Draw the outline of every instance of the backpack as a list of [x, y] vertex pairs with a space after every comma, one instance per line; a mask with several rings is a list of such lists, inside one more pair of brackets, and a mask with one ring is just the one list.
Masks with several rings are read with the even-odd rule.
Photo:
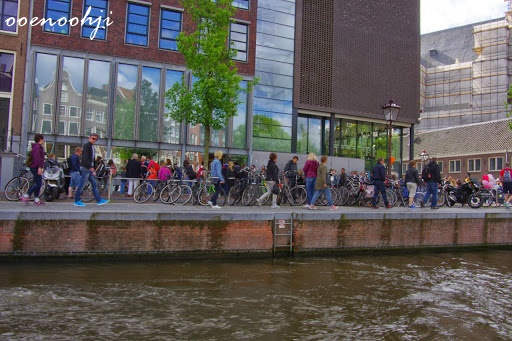
[[433, 173], [431, 167], [428, 165], [424, 167], [422, 171], [422, 179], [426, 182], [432, 178], [433, 177]]
[[508, 169], [504, 171], [504, 173], [502, 181], [505, 183], [511, 183], [512, 181], [512, 179], [511, 174], [509, 169]]

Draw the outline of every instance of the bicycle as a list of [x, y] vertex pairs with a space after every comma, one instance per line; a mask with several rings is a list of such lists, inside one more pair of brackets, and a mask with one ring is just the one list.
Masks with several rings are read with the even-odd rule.
[[[263, 194], [267, 192], [263, 173], [253, 173], [250, 179], [249, 184], [244, 191], [242, 195], [242, 205], [247, 206], [253, 205], [256, 203], [256, 199], [260, 198]], [[266, 197], [260, 205], [264, 205], [270, 200], [270, 196]]]
[[241, 202], [242, 200], [243, 194], [245, 190], [249, 184], [249, 178], [242, 175], [245, 173], [249, 174], [250, 170], [247, 168], [239, 170], [239, 174], [243, 177], [236, 178], [235, 185], [230, 188], [227, 199], [228, 204], [232, 206]]
[[147, 173], [141, 184], [138, 185], [135, 189], [133, 193], [133, 198], [135, 202], [140, 203], [144, 203], [148, 201], [149, 199], [153, 197], [155, 190], [151, 182], [151, 180], [147, 179]]
[[[215, 192], [215, 186], [212, 182], [212, 178], [208, 172], [208, 176], [205, 183], [200, 186], [198, 193], [198, 201], [201, 205], [206, 206], [210, 202], [212, 197]], [[219, 189], [220, 192], [217, 199], [217, 206], [225, 206], [227, 196], [223, 188], [221, 186]]]
[[[32, 184], [33, 179], [26, 176], [28, 173], [28, 168], [25, 164], [25, 157], [20, 154], [15, 155], [22, 163], [19, 169], [19, 174], [15, 177], [8, 181], [5, 187], [4, 196], [10, 201], [16, 201], [20, 200], [22, 195], [27, 193]], [[42, 185], [42, 192], [44, 189]]]
[[172, 177], [162, 189], [160, 193], [160, 198], [161, 202], [166, 204], [185, 205], [191, 200], [193, 191], [191, 187], [184, 183], [177, 172], [174, 172]]

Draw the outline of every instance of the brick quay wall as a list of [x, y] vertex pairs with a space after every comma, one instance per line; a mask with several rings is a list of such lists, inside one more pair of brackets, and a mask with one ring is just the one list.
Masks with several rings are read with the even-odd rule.
[[[209, 207], [187, 206], [183, 207], [158, 204], [110, 204], [99, 207], [92, 203], [79, 211], [70, 203], [50, 203], [43, 207], [25, 206], [19, 203], [2, 203], [0, 210], [0, 260], [15, 257], [51, 256], [138, 255], [155, 255], [185, 257], [271, 256], [277, 244], [276, 251], [289, 251], [289, 222], [293, 227], [292, 247], [294, 254], [343, 253], [361, 250], [388, 250], [436, 248], [512, 246], [512, 227], [510, 211], [503, 209], [446, 208], [435, 211], [427, 209], [410, 210], [403, 208], [372, 210], [365, 208], [343, 208], [334, 212], [323, 210], [311, 211], [300, 208], [283, 207], [277, 211], [266, 207], [225, 207], [221, 210], [213, 210]], [[278, 236], [274, 236], [274, 226], [277, 231]]]

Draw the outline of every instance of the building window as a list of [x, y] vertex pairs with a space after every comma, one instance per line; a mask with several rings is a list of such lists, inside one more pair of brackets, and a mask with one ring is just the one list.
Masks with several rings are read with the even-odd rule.
[[144, 5], [133, 3], [128, 3], [128, 9], [126, 31], [126, 43], [135, 45], [146, 46], [148, 45], [149, 19], [150, 7]]
[[500, 171], [502, 168], [503, 170], [503, 157], [492, 157], [490, 158], [489, 159], [489, 171]]
[[[14, 54], [4, 52], [0, 52], [0, 92], [12, 93], [12, 87], [13, 81], [12, 81], [14, 65]], [[0, 1], [0, 7], [1, 5], [1, 0]]]
[[461, 171], [461, 167], [460, 169], [461, 164], [460, 160], [450, 160], [449, 163], [449, 173], [460, 173]]
[[60, 116], [66, 116], [67, 110], [67, 106], [61, 105], [60, 108]]
[[80, 118], [81, 116], [81, 108], [72, 106], [70, 106], [69, 111], [69, 116], [71, 117], [75, 117]]
[[69, 128], [68, 135], [71, 136], [79, 136], [79, 123], [77, 122], [69, 122]]
[[106, 40], [106, 26], [105, 19], [108, 15], [108, 0], [84, 0], [83, 18], [86, 14], [88, 12], [87, 16], [88, 20], [84, 21], [82, 28], [82, 37], [93, 39]]
[[481, 160], [479, 159], [469, 159], [468, 162], [468, 172], [480, 172], [481, 170]]
[[70, 95], [66, 92], [62, 92], [61, 95], [61, 102], [68, 102], [68, 95]]
[[164, 49], [173, 50], [178, 51], [176, 39], [181, 31], [182, 12], [165, 9], [161, 9], [160, 35], [159, 48]]
[[438, 161], [438, 165], [440, 170], [440, 173], [442, 173], [444, 168], [443, 161]]
[[50, 21], [45, 23], [44, 27], [44, 31], [49, 32], [63, 34], [69, 34], [69, 24], [71, 4], [71, 0], [47, 0], [46, 2], [45, 19], [51, 19], [51, 24]]
[[[16, 32], [17, 28], [18, 0], [0, 0], [0, 30], [10, 32]], [[10, 25], [8, 25], [6, 21], [9, 20], [9, 24], [14, 20], [14, 24]]]
[[58, 134], [61, 135], [65, 135], [66, 129], [66, 122], [64, 121], [59, 121], [58, 128]]
[[96, 122], [99, 123], [106, 123], [105, 116], [105, 112], [101, 111], [96, 111]]
[[50, 120], [42, 120], [41, 129], [41, 134], [51, 134], [52, 132], [52, 121]]
[[44, 103], [44, 109], [43, 114], [46, 115], [52, 115], [53, 111], [53, 106], [52, 104]]
[[247, 45], [248, 29], [248, 25], [237, 23], [230, 23], [230, 29], [229, 38], [230, 48], [236, 50], [237, 54], [233, 58], [234, 60], [243, 61], [247, 61]]
[[233, 2], [232, 0], [232, 5], [237, 8], [248, 10], [249, 8], [249, 0], [234, 0]]

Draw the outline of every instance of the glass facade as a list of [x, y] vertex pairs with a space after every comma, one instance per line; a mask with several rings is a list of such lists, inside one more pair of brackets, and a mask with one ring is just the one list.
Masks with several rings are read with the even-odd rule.
[[279, 0], [259, 0], [258, 7], [256, 53], [256, 74], [260, 79], [260, 83], [254, 87], [253, 132], [253, 148], [256, 150], [284, 152], [291, 152], [292, 132], [292, 112], [294, 43], [295, 1]]
[[92, 38], [102, 40], [106, 40], [106, 28], [105, 19], [108, 15], [108, 0], [84, 0], [83, 16], [81, 17], [85, 18], [86, 14], [89, 19], [85, 20], [82, 29], [82, 37]]
[[140, 88], [140, 111], [138, 134], [138, 140], [143, 141], [155, 142], [158, 141], [159, 116], [160, 102], [160, 83], [161, 69], [149, 67], [142, 67], [142, 82]]
[[84, 134], [86, 137], [92, 133], [97, 133], [102, 138], [107, 138], [108, 114], [109, 110], [108, 103], [110, 83], [110, 63], [105, 61], [89, 60], [88, 65], [87, 90], [85, 108], [84, 112], [85, 118], [83, 121], [85, 129]]
[[[168, 143], [179, 144], [181, 141], [181, 123], [175, 121], [168, 117], [169, 109], [165, 108], [163, 120], [163, 135], [162, 142]], [[180, 71], [172, 70], [166, 70], [166, 76], [165, 89], [166, 93], [175, 83], [181, 82], [184, 76], [184, 72]]]

